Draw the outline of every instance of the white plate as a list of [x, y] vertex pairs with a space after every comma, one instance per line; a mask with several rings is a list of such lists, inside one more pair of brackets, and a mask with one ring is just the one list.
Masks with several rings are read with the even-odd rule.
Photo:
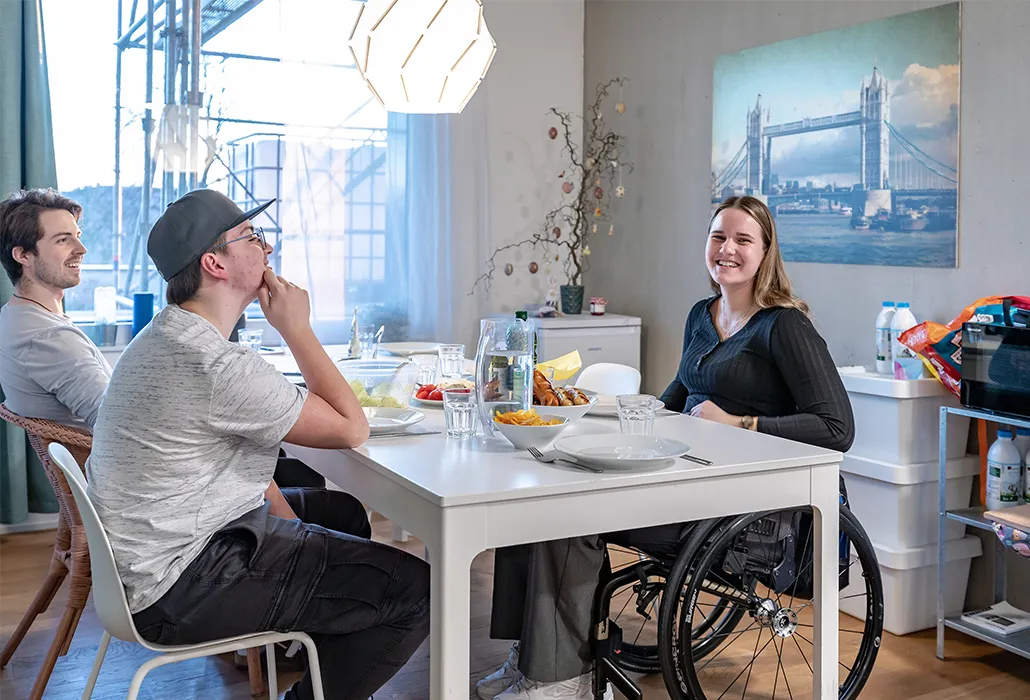
[[368, 420], [371, 435], [400, 432], [411, 426], [420, 422], [425, 418], [425, 414], [421, 411], [409, 408], [364, 407], [363, 410]]
[[285, 347], [260, 347], [259, 354], [264, 355], [285, 355]]
[[411, 401], [417, 405], [433, 408], [443, 408], [443, 400], [437, 400], [419, 399], [412, 396]]
[[420, 354], [436, 355], [440, 344], [428, 342], [389, 342], [387, 343], [380, 343], [378, 350], [387, 352], [391, 355], [403, 357]]
[[649, 436], [614, 434], [594, 434], [561, 438], [556, 441], [554, 446], [556, 450], [578, 461], [605, 469], [616, 470], [630, 470], [656, 467], [667, 461], [688, 453], [691, 449], [688, 445], [677, 440]]
[[[613, 417], [618, 417], [616, 396], [610, 395], [598, 395], [594, 404], [589, 412], [591, 415]], [[656, 412], [662, 410], [665, 406], [664, 402], [656, 398], [655, 408]]]

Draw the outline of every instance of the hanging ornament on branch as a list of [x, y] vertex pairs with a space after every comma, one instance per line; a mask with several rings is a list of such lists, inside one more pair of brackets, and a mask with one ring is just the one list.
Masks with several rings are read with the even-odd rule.
[[[548, 140], [559, 141], [560, 152], [554, 149], [554, 155], [567, 159], [558, 176], [561, 186], [561, 197], [552, 210], [546, 213], [541, 227], [525, 238], [496, 249], [486, 262], [487, 270], [476, 279], [469, 294], [482, 282], [489, 289], [494, 272], [505, 260], [499, 258], [514, 248], [543, 246], [546, 266], [561, 262], [568, 286], [582, 285], [583, 274], [589, 267], [589, 236], [598, 235], [601, 226], [607, 225], [609, 237], [614, 233], [612, 202], [624, 198], [623, 173], [627, 168], [631, 173], [634, 165], [622, 157], [626, 139], [610, 127], [609, 122], [621, 125], [622, 121], [617, 115], [624, 115], [628, 109], [621, 93], [625, 78], [615, 78], [597, 85], [595, 97], [584, 111], [585, 118], [551, 107], [550, 113], [557, 122], [547, 129]], [[539, 264], [532, 262], [527, 266], [532, 275], [539, 271]], [[509, 274], [509, 263], [502, 268]]]

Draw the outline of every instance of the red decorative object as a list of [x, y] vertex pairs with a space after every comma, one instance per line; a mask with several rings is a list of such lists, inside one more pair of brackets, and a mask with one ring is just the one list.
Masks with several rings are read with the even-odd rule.
[[539, 268], [538, 263], [534, 261], [529, 264], [529, 270], [531, 274], [535, 274], [538, 272]]
[[594, 188], [594, 197], [599, 200], [603, 198], [603, 193], [604, 195], [603, 189], [599, 186]]
[[548, 133], [550, 139], [554, 140], [557, 138], [558, 134], [558, 130], [557, 128], [552, 126], [549, 130]]
[[571, 193], [573, 189], [573, 186], [571, 182], [565, 181], [562, 186], [562, 189], [565, 194]]
[[561, 232], [561, 231], [560, 227], [556, 226], [552, 229], [552, 232], [555, 238], [560, 238]]

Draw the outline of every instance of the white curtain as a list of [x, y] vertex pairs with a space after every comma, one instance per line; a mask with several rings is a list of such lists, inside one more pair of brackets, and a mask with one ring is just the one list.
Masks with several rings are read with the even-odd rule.
[[482, 289], [470, 297], [469, 293], [491, 248], [488, 226], [488, 190], [485, 83], [460, 115], [391, 115], [391, 132], [403, 125], [406, 131], [406, 155], [404, 166], [406, 205], [401, 213], [400, 202], [388, 209], [388, 216], [405, 216], [408, 234], [406, 251], [408, 277], [406, 281], [409, 321], [409, 337], [414, 340], [465, 343], [467, 357], [474, 356], [479, 333], [479, 320], [486, 315], [490, 306], [488, 293]]

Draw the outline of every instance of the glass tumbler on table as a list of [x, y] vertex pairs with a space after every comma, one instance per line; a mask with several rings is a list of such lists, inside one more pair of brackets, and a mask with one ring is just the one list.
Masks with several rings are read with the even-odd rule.
[[262, 337], [263, 333], [262, 329], [240, 329], [238, 332], [238, 343], [240, 347], [248, 348], [256, 352], [260, 351]]
[[616, 397], [617, 409], [621, 433], [628, 435], [640, 435], [649, 436], [653, 434], [653, 430], [657, 403], [654, 396], [639, 394], [621, 395]]
[[476, 436], [478, 424], [477, 406], [474, 392], [470, 389], [449, 389], [442, 392], [443, 399], [446, 433], [448, 437], [461, 438], [467, 438]]
[[460, 379], [463, 373], [465, 356], [465, 347], [462, 343], [453, 345], [440, 345], [438, 350], [439, 356], [439, 373], [440, 379]]
[[417, 367], [418, 371], [416, 383], [419, 386], [436, 383], [438, 357], [434, 355], [419, 354], [421, 355], [412, 355], [411, 359]]

